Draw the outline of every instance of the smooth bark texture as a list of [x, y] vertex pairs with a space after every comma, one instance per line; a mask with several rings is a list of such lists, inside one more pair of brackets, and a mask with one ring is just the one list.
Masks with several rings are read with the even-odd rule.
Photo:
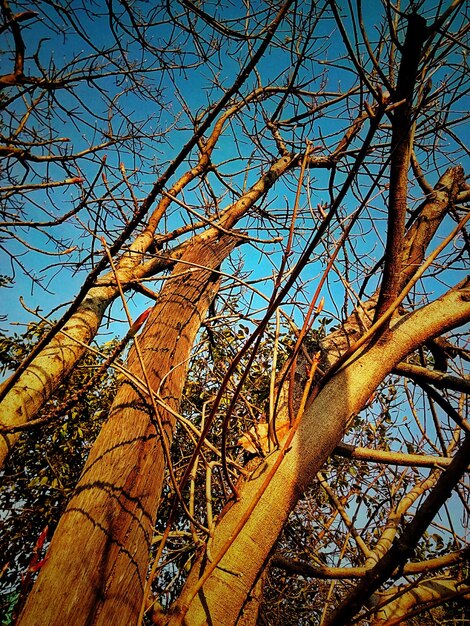
[[[470, 285], [468, 280], [434, 302], [397, 321], [384, 341], [368, 350], [347, 367], [339, 371], [322, 390], [305, 413], [293, 441], [278, 469], [266, 486], [265, 482], [276, 461], [278, 453], [272, 455], [254, 471], [240, 493], [240, 498], [219, 520], [213, 539], [208, 543], [208, 562], [198, 564], [190, 576], [178, 602], [173, 608], [170, 616], [161, 616], [160, 623], [200, 626], [213, 623], [229, 626], [237, 622], [249, 593], [266, 562], [288, 515], [301, 495], [340, 440], [348, 422], [365, 404], [378, 385], [397, 363], [427, 339], [446, 332], [470, 319]], [[229, 543], [228, 549], [219, 564], [204, 583], [198, 594], [194, 596], [195, 585], [220, 552], [226, 550]], [[256, 500], [256, 506], [250, 510]]]
[[[135, 621], [141, 605], [152, 535], [162, 483], [165, 460], [157, 421], [164, 426], [167, 447], [170, 443], [175, 419], [171, 412], [158, 404], [156, 419], [147, 395], [125, 382], [119, 390], [107, 421], [91, 452], [73, 497], [54, 535], [46, 560], [18, 623], [30, 626], [121, 624], [127, 626]], [[219, 276], [214, 271], [238, 242], [235, 236], [226, 235], [219, 239], [200, 236], [188, 249], [162, 290], [141, 337], [143, 361], [153, 391], [174, 411], [178, 408], [193, 342], [209, 305], [218, 290]], [[142, 368], [134, 348], [129, 355], [128, 368], [135, 376], [142, 378]], [[202, 265], [209, 269], [192, 268], [191, 263]]]

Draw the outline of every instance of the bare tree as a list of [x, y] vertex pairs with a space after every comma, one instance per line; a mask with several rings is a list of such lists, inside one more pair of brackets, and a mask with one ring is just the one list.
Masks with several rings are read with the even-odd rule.
[[[454, 568], [452, 590], [439, 596], [443, 602], [459, 594], [465, 520], [447, 512], [446, 499], [465, 517], [469, 507], [461, 480], [469, 462], [465, 325], [470, 319], [467, 218], [470, 193], [461, 162], [467, 153], [460, 131], [466, 120], [468, 16], [464, 2], [418, 2], [399, 9], [387, 2], [374, 2], [374, 21], [361, 4], [260, 2], [241, 7], [182, 2], [154, 8], [140, 3], [67, 4], [43, 2], [34, 8], [2, 2], [10, 71], [0, 79], [6, 133], [0, 138], [6, 176], [2, 208], [3, 247], [15, 276], [22, 271], [44, 292], [54, 287], [54, 274], [76, 276], [76, 295], [58, 322], [29, 306], [51, 329], [1, 388], [2, 452], [4, 460], [22, 431], [67, 418], [68, 406], [46, 413], [49, 400], [99, 336], [106, 315], [129, 324], [122, 343], [133, 341], [125, 362], [116, 353], [105, 363], [119, 370], [124, 378], [48, 550], [19, 619], [18, 624], [141, 624], [255, 624], [266, 584], [276, 585], [275, 571], [342, 582], [324, 589], [314, 617], [322, 624], [347, 624], [385, 583], [407, 569], [416, 584], [423, 571]], [[318, 517], [324, 525], [316, 547], [333, 545], [329, 562], [312, 562], [290, 551], [289, 527], [295, 514], [298, 528]], [[440, 510], [449, 520], [438, 525], [449, 541], [449, 554], [430, 567], [428, 550], [421, 568], [411, 560]], [[168, 595], [161, 592], [173, 559], [168, 544], [179, 532], [190, 536], [192, 566]], [[38, 256], [58, 257], [38, 279]], [[324, 465], [333, 453], [351, 458], [335, 467]], [[398, 586], [386, 599], [393, 603], [409, 589]], [[380, 620], [381, 603], [361, 615]], [[355, 486], [340, 480], [345, 471], [358, 476]], [[133, 311], [148, 306], [152, 308], [134, 322]], [[377, 512], [371, 503], [379, 497], [388, 503]], [[256, 456], [244, 464], [243, 448]], [[351, 520], [352, 500], [362, 500]], [[60, 69], [57, 49], [65, 41]], [[191, 405], [191, 385], [199, 389]]]

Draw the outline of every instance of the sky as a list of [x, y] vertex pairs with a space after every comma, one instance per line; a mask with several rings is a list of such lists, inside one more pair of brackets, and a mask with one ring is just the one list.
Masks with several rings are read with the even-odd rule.
[[[85, 81], [75, 85], [71, 91], [62, 90], [51, 110], [56, 134], [69, 140], [63, 143], [77, 152], [103, 140], [105, 127], [116, 133], [126, 125], [122, 112], [150, 132], [161, 133], [177, 119], [180, 128], [168, 135], [168, 140], [158, 137], [151, 141], [143, 141], [137, 150], [146, 160], [140, 163], [124, 150], [105, 150], [108, 165], [116, 175], [121, 161], [129, 174], [138, 200], [143, 199], [149, 187], [189, 137], [190, 129], [184, 107], [194, 113], [218, 98], [236, 74], [240, 58], [247, 51], [232, 45], [231, 54], [225, 54], [217, 75], [207, 64], [187, 70], [175, 68], [172, 72], [174, 83], [170, 82], [156, 62], [151, 50], [143, 50], [139, 45], [124, 49], [128, 63], [143, 59], [153, 70], [151, 78], [156, 97], [153, 102], [129, 89], [127, 78], [111, 76], [103, 81]], [[30, 310], [39, 307], [44, 315], [73, 299], [86, 275], [79, 265], [90, 251], [90, 239], [85, 229], [92, 228], [95, 215], [98, 236], [104, 212], [117, 210], [109, 200], [96, 209], [98, 202], [90, 205], [91, 212], [82, 220], [83, 212], [53, 229], [5, 229], [16, 234], [34, 248], [47, 251], [47, 257], [25, 247], [23, 243], [6, 238], [10, 258], [0, 250], [0, 273], [15, 277], [14, 287], [4, 289], [1, 313], [8, 318], [0, 324], [0, 328], [6, 331], [35, 318], [20, 304], [19, 295]], [[80, 1], [73, 0], [68, 16], [83, 37], [79, 36], [45, 4], [40, 5], [40, 16], [28, 23], [23, 32], [28, 56], [27, 70], [38, 73], [31, 56], [40, 43], [39, 61], [46, 68], [59, 68], [65, 64], [69, 71], [75, 72], [93, 50], [86, 38], [109, 50], [116, 46], [113, 30], [126, 41], [125, 34], [105, 17], [92, 20]], [[37, 190], [26, 194], [24, 208], [27, 220], [51, 219], [73, 209], [100, 169], [100, 159], [91, 157], [81, 163], [82, 171], [72, 168], [69, 176], [85, 176], [85, 185], [68, 185], [47, 191]], [[314, 63], [303, 71], [311, 70], [309, 89], [321, 89], [326, 63], [332, 64], [327, 89], [346, 90], [355, 74], [343, 66], [344, 48], [331, 17], [323, 17], [316, 32]], [[175, 39], [171, 21], [156, 8], [143, 5], [148, 12], [147, 21], [164, 18], [158, 29], [153, 29], [151, 43], [171, 41], [160, 60], [170, 63], [179, 58], [191, 63], [196, 61], [190, 37], [185, 32]], [[371, 266], [380, 258], [380, 238], [384, 238], [386, 190], [379, 189], [370, 207], [372, 228], [357, 239], [357, 246], [370, 256]], [[243, 126], [225, 132], [214, 154], [214, 163], [223, 163], [222, 170], [227, 175], [249, 162], [249, 147], [243, 138], [244, 160], [239, 160], [233, 134], [243, 137]], [[253, 280], [270, 276], [280, 264], [281, 252], [279, 246], [272, 244], [268, 259], [253, 246], [245, 246], [241, 253]], [[271, 51], [260, 64], [259, 71], [264, 84], [285, 81], [290, 70], [279, 51]], [[328, 200], [328, 172], [314, 170], [308, 173], [309, 192], [302, 197], [302, 208]], [[53, 165], [46, 168], [33, 164], [28, 172], [19, 164], [14, 171], [18, 179], [36, 183], [49, 179], [64, 180], [64, 171]], [[291, 210], [296, 182], [292, 177], [288, 184], [281, 182], [277, 185], [267, 209], [281, 214]], [[337, 118], [334, 114], [318, 118], [314, 126], [312, 140], [318, 143], [344, 125], [339, 106]], [[332, 282], [332, 290], [326, 291], [327, 308], [339, 315], [342, 299], [343, 287], [336, 292]], [[372, 42], [380, 27], [375, 21], [376, 15], [369, 2], [363, 17]], [[240, 28], [240, 15], [246, 10], [240, 5], [228, 4], [222, 17], [234, 19], [229, 27]], [[305, 241], [315, 226], [315, 219], [306, 212], [300, 220], [301, 240]], [[344, 216], [351, 215], [358, 205], [357, 193], [348, 195], [344, 202]], [[182, 209], [173, 210], [167, 226], [173, 227], [188, 220]], [[348, 3], [339, 2], [349, 36], [353, 39], [355, 33], [348, 15]], [[320, 259], [307, 273], [306, 278], [319, 277], [324, 267]], [[184, 202], [197, 205], [201, 199], [194, 191], [184, 193]], [[255, 178], [255, 173], [232, 179], [238, 184], [250, 185]], [[24, 103], [17, 99], [12, 108], [17, 118], [24, 114]], [[431, 19], [433, 2], [425, 2], [420, 10]], [[211, 180], [214, 190], [222, 196], [224, 188], [212, 175]], [[289, 43], [290, 31], [284, 26], [278, 37]], [[57, 234], [62, 240], [58, 248], [50, 241], [50, 233]], [[136, 315], [149, 304], [137, 298]], [[21, 270], [22, 263], [39, 282], [40, 286]], [[227, 205], [231, 197], [229, 192], [221, 202], [221, 208]], [[435, 182], [436, 173], [428, 171], [430, 183]], [[125, 195], [123, 181], [116, 192]], [[108, 122], [109, 109], [114, 111], [114, 119]], [[254, 3], [251, 9], [255, 15], [260, 5]], [[100, 250], [100, 241], [94, 241], [95, 252]], [[98, 99], [96, 90], [97, 84], [103, 89]], [[248, 127], [255, 129], [255, 122], [247, 120]], [[260, 235], [268, 239], [272, 233], [265, 231]], [[202, 27], [201, 34], [209, 33], [208, 27]], [[443, 234], [452, 226], [443, 224]], [[252, 223], [246, 221], [240, 226], [251, 227]], [[111, 244], [112, 233], [104, 234]], [[216, 83], [218, 87], [209, 88], [209, 82]], [[114, 70], [113, 62], [105, 70]], [[349, 270], [354, 275], [354, 262]]]

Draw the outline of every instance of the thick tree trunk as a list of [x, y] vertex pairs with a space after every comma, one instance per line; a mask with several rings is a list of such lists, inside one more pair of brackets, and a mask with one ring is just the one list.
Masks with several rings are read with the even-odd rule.
[[[201, 235], [188, 248], [164, 286], [139, 341], [146, 372], [153, 391], [169, 406], [168, 411], [159, 403], [155, 415], [148, 395], [125, 382], [119, 390], [109, 416], [91, 452], [73, 497], [56, 530], [43, 567], [18, 622], [24, 626], [103, 625], [128, 626], [136, 622], [142, 601], [153, 528], [162, 485], [165, 461], [158, 422], [163, 426], [166, 445], [170, 446], [175, 418], [170, 410], [178, 410], [189, 358], [194, 340], [209, 305], [218, 290], [219, 278], [215, 270], [236, 245], [236, 237], [227, 235], [220, 238]], [[129, 355], [128, 367], [134, 376], [144, 378], [135, 347]]]
[[[384, 340], [367, 350], [347, 367], [338, 371], [322, 390], [305, 413], [291, 445], [273, 476], [269, 478], [279, 455], [274, 453], [254, 471], [240, 492], [240, 498], [219, 520], [213, 539], [209, 543], [207, 561], [197, 564], [170, 615], [160, 617], [158, 623], [198, 625], [210, 624], [228, 626], [235, 624], [251, 591], [290, 512], [303, 492], [341, 439], [348, 421], [364, 406], [378, 385], [397, 363], [425, 341], [464, 323], [470, 319], [470, 281], [467, 280], [436, 301], [409, 315], [396, 321]], [[198, 581], [212, 568], [198, 592]], [[212, 569], [220, 553], [225, 553], [216, 569]]]

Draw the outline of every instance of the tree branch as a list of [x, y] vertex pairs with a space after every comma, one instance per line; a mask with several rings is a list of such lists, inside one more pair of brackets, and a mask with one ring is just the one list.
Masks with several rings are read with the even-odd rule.
[[409, 454], [385, 450], [378, 450], [359, 447], [341, 442], [335, 449], [333, 453], [335, 455], [347, 458], [378, 463], [381, 464], [402, 466], [409, 467], [446, 467], [451, 463], [451, 459], [447, 457], [439, 457], [428, 455]]
[[403, 259], [403, 245], [407, 204], [408, 172], [413, 142], [414, 126], [412, 100], [422, 48], [426, 35], [426, 21], [420, 16], [413, 13], [408, 18], [408, 27], [405, 39], [402, 56], [394, 98], [395, 101], [406, 101], [403, 105], [396, 109], [392, 122], [392, 132], [390, 178], [387, 236], [383, 279], [380, 291], [376, 312], [376, 320], [381, 316], [398, 294], [399, 288], [399, 280]]
[[[331, 579], [342, 579], [363, 578], [367, 576], [368, 570], [364, 567], [339, 567], [317, 566], [307, 562], [288, 558], [276, 553], [270, 562], [270, 565], [284, 570], [295, 575], [300, 575], [306, 578]], [[470, 556], [470, 548], [466, 548], [461, 550], [431, 559], [406, 564], [400, 572], [395, 572], [405, 575], [411, 575], [434, 571], [445, 568], [458, 563], [465, 562]]]
[[466, 378], [460, 378], [437, 370], [433, 370], [408, 363], [402, 362], [397, 365], [394, 369], [394, 373], [407, 377], [419, 383], [422, 382], [429, 383], [440, 389], [450, 389], [466, 393], [470, 393], [470, 379]]
[[324, 626], [342, 626], [353, 618], [366, 601], [393, 573], [398, 568], [401, 572], [407, 559], [411, 557], [420, 539], [443, 504], [450, 496], [453, 490], [467, 469], [470, 455], [470, 437], [467, 435], [451, 464], [442, 474], [435, 487], [418, 510], [413, 520], [405, 526], [400, 537], [394, 541], [390, 549], [367, 574], [364, 578], [343, 601], [327, 620]]

